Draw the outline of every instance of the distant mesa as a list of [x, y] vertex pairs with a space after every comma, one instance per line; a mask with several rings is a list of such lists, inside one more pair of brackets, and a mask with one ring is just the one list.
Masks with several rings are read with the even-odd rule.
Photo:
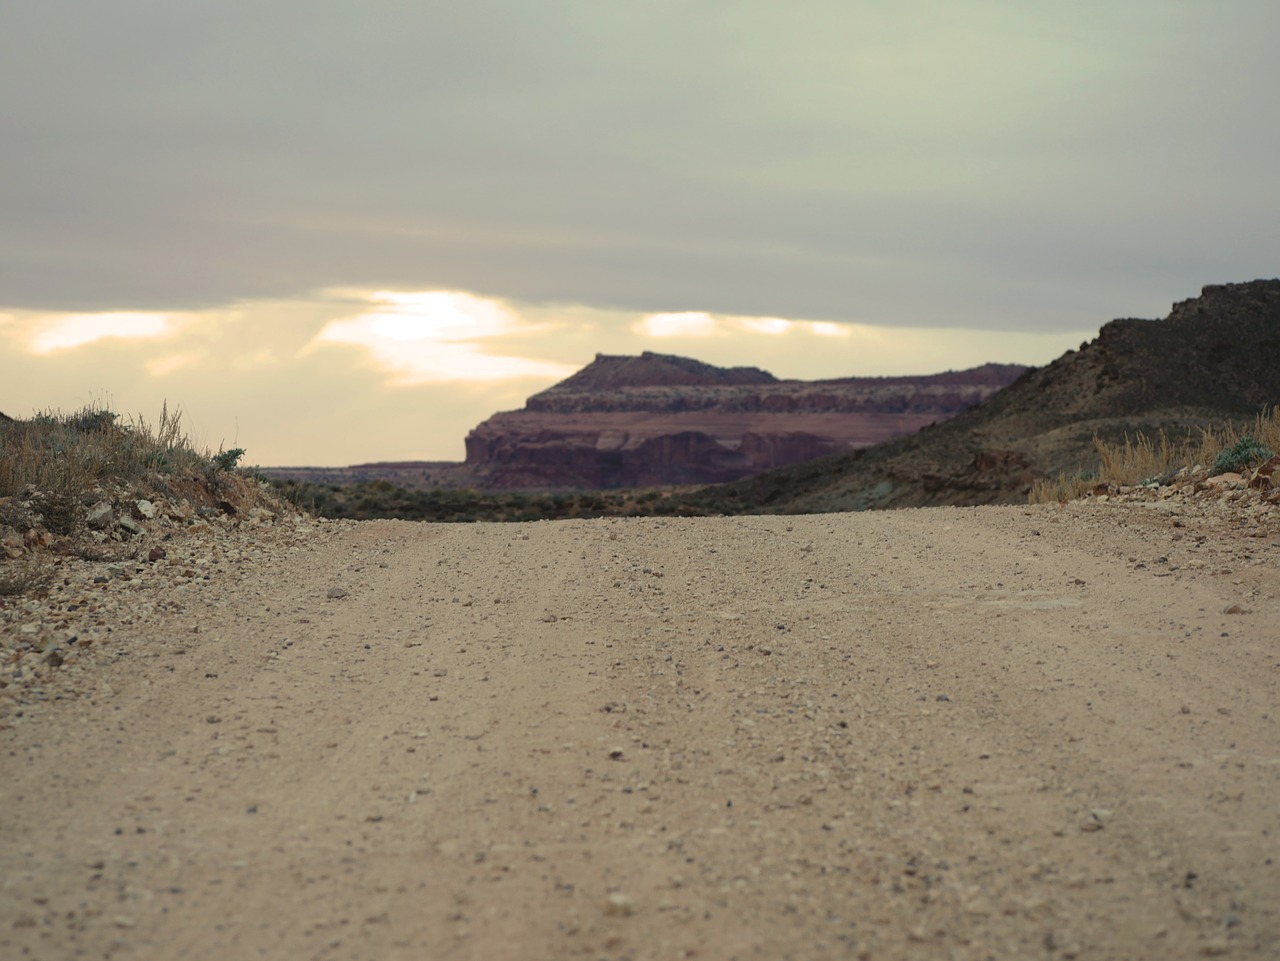
[[507, 489], [552, 488], [612, 489], [630, 487], [719, 483], [740, 479], [774, 468], [871, 446], [954, 416], [995, 393], [1028, 370], [1020, 365], [991, 364], [969, 370], [924, 376], [806, 381], [782, 380], [756, 367], [721, 368], [691, 358], [647, 352], [637, 356], [599, 355], [575, 375], [530, 398], [522, 410], [495, 414], [472, 430], [466, 440], [466, 465], [482, 487]]

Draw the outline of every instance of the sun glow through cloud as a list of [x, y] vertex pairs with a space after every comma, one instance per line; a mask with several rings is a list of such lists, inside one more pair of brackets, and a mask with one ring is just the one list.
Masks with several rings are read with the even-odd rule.
[[779, 318], [745, 318], [738, 321], [742, 327], [753, 332], [768, 335], [779, 335], [787, 333], [795, 326], [793, 322]]
[[530, 358], [489, 353], [479, 342], [494, 338], [514, 340], [541, 332], [549, 325], [530, 324], [499, 302], [456, 291], [395, 292], [379, 291], [364, 296], [371, 308], [352, 317], [329, 322], [306, 349], [326, 342], [361, 347], [373, 364], [392, 374], [396, 386], [453, 381], [489, 381], [522, 378], [562, 379], [575, 371], [575, 366]]
[[746, 334], [773, 337], [799, 333], [822, 337], [846, 338], [852, 335], [853, 326], [824, 321], [792, 320], [774, 317], [723, 316], [700, 312], [647, 314], [634, 324], [632, 329], [635, 334], [656, 338], [711, 338]]
[[496, 336], [508, 332], [513, 325], [514, 316], [500, 304], [464, 292], [448, 291], [406, 292], [378, 291], [368, 299], [389, 309], [372, 316], [371, 329], [377, 336], [393, 340], [406, 341], [425, 339], [444, 341], [469, 340], [478, 337]]
[[162, 337], [172, 332], [173, 320], [169, 315], [160, 313], [138, 313], [115, 312], [106, 313], [61, 315], [50, 318], [37, 325], [30, 337], [29, 344], [34, 353], [48, 354], [56, 351], [80, 347], [107, 338], [133, 339]]
[[676, 337], [711, 337], [721, 334], [717, 320], [706, 312], [653, 313], [644, 317], [635, 326], [637, 333], [659, 338]]

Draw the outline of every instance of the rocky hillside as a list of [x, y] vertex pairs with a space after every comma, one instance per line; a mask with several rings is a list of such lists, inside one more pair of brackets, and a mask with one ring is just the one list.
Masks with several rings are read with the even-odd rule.
[[467, 465], [482, 486], [493, 488], [580, 488], [603, 489], [678, 484], [718, 483], [743, 478], [769, 469], [871, 446], [945, 420], [992, 395], [1027, 370], [1019, 365], [988, 365], [970, 370], [918, 377], [850, 378], [809, 382], [780, 380], [760, 368], [721, 368], [687, 358], [646, 352], [638, 357], [598, 355], [593, 363], [566, 380], [530, 398], [523, 410], [496, 414], [475, 428], [466, 439]]
[[877, 447], [775, 471], [717, 490], [718, 500], [740, 510], [814, 511], [941, 505], [1012, 503], [1023, 501], [1036, 478], [1092, 468], [1096, 463], [1094, 435], [1113, 442], [1140, 430], [1153, 435], [1162, 429], [1179, 436], [1198, 427], [1248, 418], [1265, 406], [1280, 403], [1280, 279], [1204, 287], [1200, 297], [1177, 303], [1164, 321], [1121, 319], [1106, 324], [1095, 339], [1044, 367], [1027, 372], [1012, 385], [952, 419]]

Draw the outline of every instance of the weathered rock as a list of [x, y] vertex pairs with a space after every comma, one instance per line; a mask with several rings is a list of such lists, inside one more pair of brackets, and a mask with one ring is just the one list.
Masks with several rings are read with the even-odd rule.
[[1280, 487], [1280, 479], [1277, 475], [1280, 471], [1280, 455], [1275, 455], [1253, 470], [1248, 480], [1248, 487], [1256, 489], [1265, 490]]
[[85, 518], [86, 525], [93, 530], [104, 530], [112, 526], [113, 516], [113, 509], [110, 501], [100, 501], [90, 508]]
[[5, 557], [9, 559], [14, 559], [22, 556], [24, 547], [24, 543], [22, 535], [12, 530], [5, 532], [2, 538], [0, 538], [0, 550], [2, 550]]

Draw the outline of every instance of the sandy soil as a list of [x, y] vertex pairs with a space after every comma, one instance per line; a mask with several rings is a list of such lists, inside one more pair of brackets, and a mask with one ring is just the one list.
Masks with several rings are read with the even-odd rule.
[[79, 697], [34, 701], [4, 720], [0, 812], [0, 956], [7, 958], [303, 959], [816, 958], [1275, 958], [1280, 940], [1280, 704], [1280, 536], [1249, 536], [1212, 516], [1178, 519], [1141, 505], [1090, 504], [803, 517], [433, 526], [385, 522], [333, 525], [280, 551], [262, 551], [113, 631]]

